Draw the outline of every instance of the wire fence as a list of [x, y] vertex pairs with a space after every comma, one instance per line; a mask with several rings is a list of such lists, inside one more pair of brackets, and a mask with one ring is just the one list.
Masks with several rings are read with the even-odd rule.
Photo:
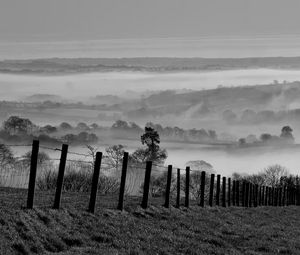
[[[98, 152], [85, 153], [70, 151], [62, 146], [62, 149], [41, 145], [34, 146], [34, 144], [6, 144], [5, 146], [11, 148], [32, 148], [32, 151], [23, 155], [17, 155], [7, 163], [2, 159], [0, 166], [0, 187], [7, 187], [28, 189], [29, 192], [36, 187], [42, 190], [58, 190], [92, 192], [96, 189], [102, 194], [113, 194], [122, 193], [126, 195], [143, 197], [142, 207], [147, 207], [148, 201], [148, 196], [162, 196], [166, 198], [165, 205], [168, 206], [170, 202], [178, 207], [183, 204], [187, 207], [193, 203], [201, 206], [226, 205], [248, 206], [269, 205], [280, 206], [290, 204], [300, 205], [300, 187], [291, 188], [281, 187], [276, 188], [256, 185], [248, 182], [241, 182], [213, 174], [209, 176], [201, 169], [190, 169], [190, 167], [183, 168], [163, 165], [151, 162], [138, 162], [130, 160], [124, 156], [122, 160], [113, 161], [107, 155], [99, 157]], [[51, 151], [51, 156], [41, 154]], [[32, 172], [34, 172], [34, 182], [32, 185]], [[97, 184], [100, 175], [100, 185]]]

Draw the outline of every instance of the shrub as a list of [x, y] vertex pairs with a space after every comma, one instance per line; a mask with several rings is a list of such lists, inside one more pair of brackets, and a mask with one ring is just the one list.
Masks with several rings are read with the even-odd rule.
[[[92, 182], [92, 168], [91, 164], [78, 162], [67, 162], [66, 168], [64, 177], [63, 190], [66, 191], [89, 192], [91, 188]], [[42, 168], [41, 174], [37, 177], [37, 187], [42, 190], [53, 190], [56, 188], [57, 176], [57, 170], [53, 167], [48, 167]], [[115, 194], [119, 189], [119, 181], [117, 178], [110, 176], [100, 175], [98, 190], [99, 194]]]

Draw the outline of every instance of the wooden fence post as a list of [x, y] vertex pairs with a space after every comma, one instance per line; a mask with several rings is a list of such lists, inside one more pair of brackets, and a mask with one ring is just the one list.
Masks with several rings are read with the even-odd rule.
[[226, 177], [223, 177], [222, 190], [222, 207], [226, 207]]
[[205, 193], [205, 176], [206, 178], [205, 174], [206, 175], [205, 171], [202, 171], [201, 174], [201, 184], [200, 189], [201, 187], [200, 203], [199, 205], [202, 207], [204, 207]]
[[64, 175], [66, 163], [68, 150], [68, 146], [67, 144], [63, 144], [62, 147], [60, 161], [58, 174], [57, 179], [56, 189], [55, 198], [54, 202], [53, 209], [59, 209], [60, 207], [61, 197], [63, 186]]
[[167, 182], [166, 187], [165, 198], [165, 202], [164, 207], [169, 208], [170, 194], [171, 185], [172, 177], [172, 165], [169, 165], [168, 167]]
[[250, 183], [247, 182], [245, 185], [245, 200], [244, 204], [245, 202], [245, 207], [249, 207], [249, 195], [250, 187]]
[[259, 198], [259, 188], [257, 184], [254, 186], [254, 194], [255, 192], [254, 197], [254, 207], [257, 207], [258, 206]]
[[242, 198], [241, 196], [242, 200], [241, 203], [242, 201], [242, 206], [245, 207], [246, 207], [246, 183], [247, 182], [243, 181], [242, 188]]
[[284, 185], [283, 189], [282, 200], [282, 206], [285, 206], [286, 204], [286, 188]]
[[219, 206], [220, 204], [220, 188], [221, 182], [220, 184], [221, 176], [219, 175], [217, 175], [217, 180], [216, 195], [216, 205]]
[[239, 181], [236, 181], [236, 206], [239, 206], [240, 196], [240, 188]]
[[236, 205], [235, 200], [236, 202], [236, 182], [234, 179], [232, 182], [232, 205], [235, 206]]
[[36, 175], [37, 169], [37, 165], [39, 149], [39, 141], [37, 140], [33, 140], [31, 157], [30, 174], [29, 179], [28, 190], [27, 203], [27, 207], [28, 209], [32, 209], [33, 207], [34, 198], [35, 188]]
[[228, 203], [227, 201], [229, 208], [231, 205], [231, 178], [228, 178]]
[[300, 188], [298, 184], [297, 186], [297, 198], [296, 205], [298, 205], [299, 207], [300, 203]]
[[181, 189], [180, 185], [181, 187], [180, 183], [181, 185], [180, 180], [180, 169], [177, 169], [177, 191], [176, 204], [176, 208], [179, 208], [180, 206], [180, 193]]
[[215, 175], [213, 174], [210, 175], [210, 179], [209, 194], [209, 206], [213, 206], [214, 193], [215, 179]]
[[188, 209], [189, 205], [189, 196], [190, 180], [190, 167], [186, 167], [186, 176], [185, 191], [185, 207], [187, 207]]
[[268, 206], [269, 198], [269, 188], [267, 185], [265, 188], [265, 201], [264, 205], [267, 206]]
[[213, 174], [211, 174], [210, 188], [209, 199], [209, 205], [212, 206], [213, 206], [214, 189], [214, 181], [215, 175]]
[[258, 198], [259, 198], [258, 202], [258, 206], [261, 206], [262, 204], [262, 186], [259, 186], [259, 190], [258, 193], [259, 191]]
[[143, 197], [141, 206], [143, 209], [147, 209], [148, 205], [148, 201], [150, 185], [151, 173], [152, 167], [152, 163], [151, 161], [147, 161], [146, 164], [145, 178], [144, 180]]
[[123, 210], [124, 196], [125, 193], [126, 179], [127, 172], [128, 160], [129, 155], [128, 152], [124, 152], [122, 166], [121, 180], [120, 184], [119, 199], [117, 209], [119, 210]]
[[96, 199], [98, 186], [100, 171], [101, 164], [102, 158], [102, 153], [97, 151], [94, 166], [94, 171], [92, 180], [92, 184], [90, 198], [88, 211], [91, 213], [94, 213], [95, 209]]
[[281, 208], [282, 204], [282, 187], [279, 188], [279, 193], [278, 198], [279, 196], [278, 202], [278, 206], [280, 206]]
[[264, 206], [265, 204], [265, 186], [262, 186], [261, 189], [262, 189], [261, 192], [261, 206]]
[[253, 185], [251, 182], [249, 185], [249, 207], [252, 207], [253, 193]]
[[269, 199], [268, 204], [270, 207], [272, 204], [272, 187], [269, 187], [269, 196], [268, 201]]
[[278, 206], [278, 188], [275, 188], [274, 194], [275, 192], [274, 197], [274, 206]]

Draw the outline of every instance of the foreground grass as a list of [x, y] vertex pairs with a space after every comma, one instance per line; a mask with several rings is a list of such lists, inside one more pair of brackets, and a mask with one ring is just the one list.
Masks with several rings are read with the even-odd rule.
[[26, 203], [26, 191], [1, 188], [0, 193], [0, 254], [157, 254], [300, 254], [300, 207], [271, 207], [251, 208], [247, 209], [234, 207], [228, 208], [200, 208], [194, 204], [189, 210], [184, 208], [178, 209], [172, 208], [166, 209], [161, 206], [161, 200], [152, 200], [152, 205], [147, 210], [143, 210], [138, 206], [139, 198], [126, 199], [126, 210], [122, 212], [113, 209], [116, 204], [116, 197], [99, 197], [97, 211], [95, 215], [86, 212], [86, 206], [88, 202], [88, 194], [80, 193], [65, 193], [61, 211], [51, 209], [53, 193], [37, 192], [36, 197], [36, 206], [34, 210], [20, 209]]

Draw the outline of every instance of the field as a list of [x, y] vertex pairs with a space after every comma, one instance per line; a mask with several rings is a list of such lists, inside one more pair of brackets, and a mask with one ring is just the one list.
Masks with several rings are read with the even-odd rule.
[[0, 254], [300, 254], [300, 207], [279, 207], [241, 208], [236, 207], [226, 208], [216, 207], [203, 209], [195, 205], [188, 209], [183, 207], [166, 209], [161, 206], [163, 199], [150, 199], [151, 206], [146, 210], [142, 210], [139, 205], [141, 198], [126, 198], [124, 212], [115, 211], [117, 197], [99, 196], [95, 216], [86, 212], [89, 194], [81, 193], [71, 193], [63, 194], [62, 209], [58, 211], [51, 209], [53, 198], [53, 193], [37, 191], [35, 203], [36, 207], [32, 210], [22, 209], [26, 202], [27, 190], [0, 188]]

